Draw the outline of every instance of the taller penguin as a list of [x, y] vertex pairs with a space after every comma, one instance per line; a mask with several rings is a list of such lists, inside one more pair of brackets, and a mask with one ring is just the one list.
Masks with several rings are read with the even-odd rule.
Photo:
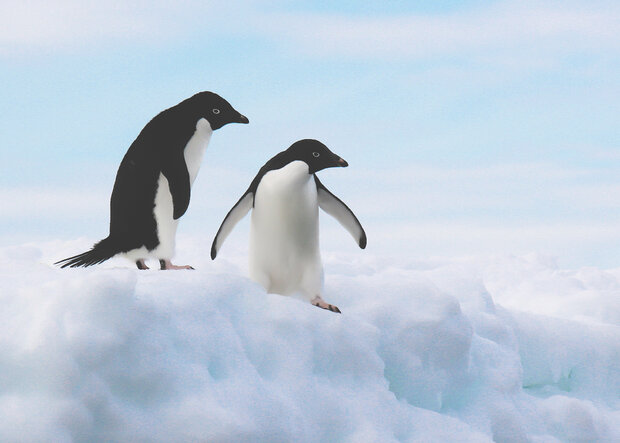
[[175, 248], [175, 236], [179, 218], [184, 215], [189, 205], [191, 188], [199, 170], [202, 158], [213, 132], [229, 123], [249, 123], [248, 119], [233, 108], [225, 99], [213, 92], [201, 92], [158, 114], [144, 127], [125, 155], [118, 170], [110, 202], [110, 235], [94, 245], [90, 251], [58, 261], [61, 267], [85, 267], [101, 263], [120, 253], [135, 262], [139, 269], [147, 269], [145, 258], [157, 258], [162, 269], [192, 269], [191, 266], [176, 266], [171, 263]]

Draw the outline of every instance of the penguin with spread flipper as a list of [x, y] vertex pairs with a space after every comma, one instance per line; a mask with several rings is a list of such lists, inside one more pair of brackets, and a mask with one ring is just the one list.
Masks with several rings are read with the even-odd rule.
[[336, 306], [326, 303], [322, 297], [323, 268], [320, 255], [318, 209], [320, 208], [338, 220], [362, 249], [366, 247], [367, 239], [363, 228], [351, 209], [327, 189], [316, 176], [316, 172], [329, 167], [347, 167], [347, 163], [318, 140], [307, 139], [298, 141], [269, 160], [259, 171], [247, 190], [226, 216], [218, 231], [211, 248], [211, 259], [215, 258], [226, 238], [238, 222], [252, 209], [250, 233], [249, 268], [251, 278], [259, 283], [270, 293], [289, 295], [299, 293], [314, 305], [335, 312], [341, 312]]

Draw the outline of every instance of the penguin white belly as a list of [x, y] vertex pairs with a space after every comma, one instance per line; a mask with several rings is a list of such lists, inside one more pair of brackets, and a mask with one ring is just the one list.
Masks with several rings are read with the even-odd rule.
[[265, 287], [268, 292], [287, 295], [298, 292], [310, 299], [320, 295], [322, 283], [322, 269], [319, 246], [318, 206], [316, 185], [305, 162], [295, 161], [280, 169], [268, 172], [262, 179], [256, 192], [251, 220], [250, 239], [250, 276]]
[[158, 259], [169, 259], [174, 255], [176, 230], [178, 225], [178, 220], [174, 220], [173, 215], [173, 203], [172, 196], [169, 189], [169, 185], [168, 181], [164, 175], [160, 173], [158, 181], [158, 186], [155, 198], [154, 215], [157, 227], [157, 234], [159, 242], [156, 248], [150, 251], [149, 255]]
[[[157, 227], [158, 245], [155, 249], [149, 251], [144, 247], [132, 250], [126, 253], [126, 257], [133, 261], [148, 257], [160, 259], [170, 259], [174, 255], [176, 230], [179, 222], [173, 218], [173, 201], [168, 181], [164, 175], [160, 173], [157, 185], [153, 212]], [[190, 180], [190, 190], [196, 178], [201, 165], [202, 159], [211, 137], [213, 131], [208, 121], [203, 118], [196, 123], [196, 130], [188, 142], [184, 150], [184, 157]]]
[[207, 119], [201, 118], [197, 123], [195, 132], [186, 146], [184, 152], [184, 156], [190, 178], [190, 187], [192, 186], [196, 178], [202, 163], [202, 159], [205, 151], [209, 143], [213, 131]]

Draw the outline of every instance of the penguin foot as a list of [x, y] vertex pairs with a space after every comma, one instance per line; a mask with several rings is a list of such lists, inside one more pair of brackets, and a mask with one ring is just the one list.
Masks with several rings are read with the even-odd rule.
[[320, 296], [316, 296], [311, 302], [312, 305], [337, 313], [341, 313], [341, 312], [337, 306], [326, 303]]
[[141, 259], [136, 261], [136, 265], [139, 270], [148, 270], [149, 268], [145, 263], [144, 259]]
[[161, 270], [180, 270], [185, 269], [194, 270], [193, 266], [185, 265], [181, 266], [173, 265], [170, 260], [164, 259], [166, 260], [159, 260], [160, 264]]

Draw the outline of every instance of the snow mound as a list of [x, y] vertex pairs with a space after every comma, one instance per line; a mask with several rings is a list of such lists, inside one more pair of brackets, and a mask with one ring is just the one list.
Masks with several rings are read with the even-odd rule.
[[60, 270], [50, 265], [66, 251], [75, 250], [75, 244], [55, 242], [41, 246], [25, 245], [0, 250], [1, 288], [0, 387], [0, 441], [65, 442], [121, 441], [143, 442], [236, 441], [271, 442], [418, 442], [620, 441], [620, 329], [617, 304], [620, 272], [595, 270], [558, 271], [550, 261], [536, 256], [398, 263], [371, 255], [350, 257], [326, 254], [326, 300], [342, 308], [342, 316], [321, 310], [299, 300], [270, 294], [243, 276], [243, 258], [211, 262], [195, 247], [196, 271], [139, 271], [115, 260], [97, 268]]

